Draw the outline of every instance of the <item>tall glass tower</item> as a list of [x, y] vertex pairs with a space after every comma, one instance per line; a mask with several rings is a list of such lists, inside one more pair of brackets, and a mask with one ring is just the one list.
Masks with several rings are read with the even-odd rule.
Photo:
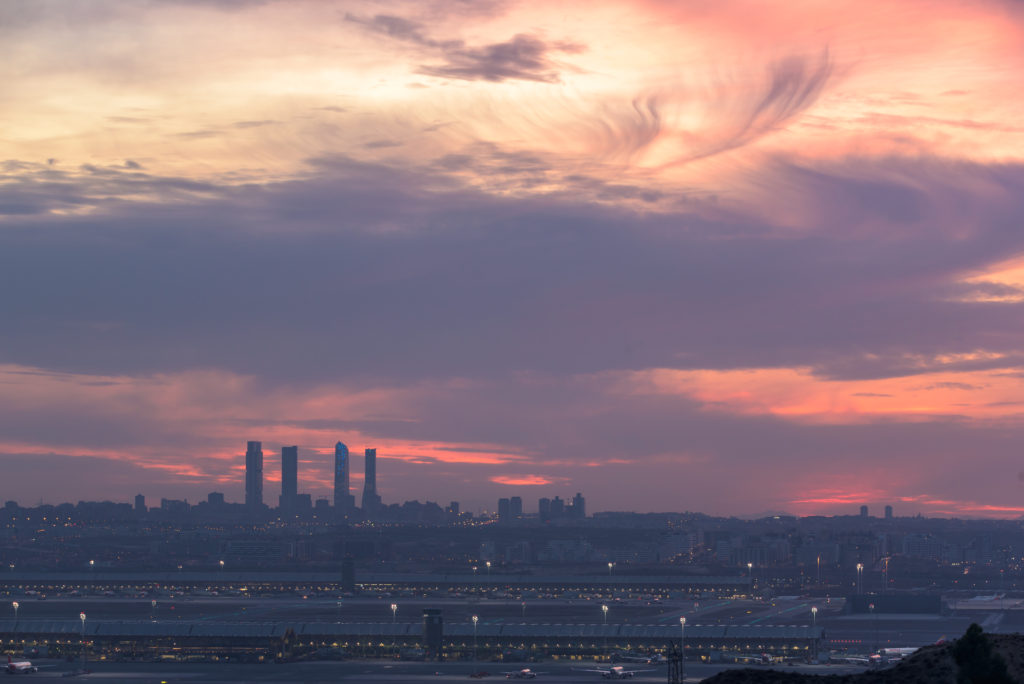
[[374, 513], [379, 506], [381, 502], [380, 498], [377, 493], [376, 472], [376, 449], [366, 448], [365, 453], [364, 488], [362, 499], [362, 507], [365, 514]]
[[245, 491], [245, 504], [251, 508], [260, 508], [263, 504], [263, 453], [260, 441], [250, 441], [247, 443], [246, 462]]
[[280, 509], [291, 512], [296, 507], [297, 495], [297, 446], [283, 446], [281, 450], [281, 494], [279, 502]]
[[352, 507], [352, 498], [349, 492], [350, 488], [350, 472], [349, 451], [346, 445], [340, 441], [335, 444], [334, 471], [334, 504], [336, 511], [339, 515], [348, 512]]

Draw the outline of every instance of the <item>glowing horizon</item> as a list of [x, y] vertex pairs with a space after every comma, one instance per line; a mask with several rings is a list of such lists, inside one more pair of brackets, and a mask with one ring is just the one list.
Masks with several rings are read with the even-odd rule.
[[3, 154], [0, 164], [0, 339], [0, 468], [18, 479], [2, 498], [127, 498], [136, 493], [194, 499], [215, 486], [238, 500], [245, 441], [264, 441], [269, 482], [276, 476], [272, 449], [299, 444], [302, 488], [328, 496], [333, 442], [378, 448], [383, 499], [462, 500], [466, 509], [490, 507], [499, 496], [585, 493], [589, 509], [698, 510], [714, 514], [853, 513], [861, 503], [909, 514], [1016, 518], [1024, 482], [1017, 446], [1024, 440], [1024, 231], [1024, 126], [1020, 126], [1024, 12], [1010, 2], [941, 0], [764, 3], [730, 0], [705, 6], [656, 0], [532, 3], [510, 0], [113, 2], [41, 3], [0, 6]]

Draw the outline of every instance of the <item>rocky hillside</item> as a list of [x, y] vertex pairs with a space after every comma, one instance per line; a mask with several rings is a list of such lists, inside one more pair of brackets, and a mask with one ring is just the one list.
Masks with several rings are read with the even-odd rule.
[[726, 671], [706, 680], [706, 684], [1003, 684], [1024, 683], [1024, 636], [1018, 634], [1008, 635], [985, 635], [977, 625], [972, 625], [961, 638], [953, 642], [923, 648], [894, 666], [870, 671], [855, 675], [810, 675], [779, 671], [746, 669]]

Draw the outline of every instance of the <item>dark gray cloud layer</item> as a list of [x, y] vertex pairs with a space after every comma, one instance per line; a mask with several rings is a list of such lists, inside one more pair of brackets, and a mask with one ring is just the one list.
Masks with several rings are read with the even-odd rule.
[[581, 52], [584, 48], [580, 44], [565, 42], [547, 42], [534, 35], [517, 34], [508, 41], [473, 47], [468, 46], [461, 40], [440, 40], [429, 37], [423, 24], [403, 17], [391, 15], [378, 15], [368, 18], [347, 14], [345, 20], [361, 25], [370, 31], [417, 47], [429, 54], [438, 56], [442, 62], [422, 65], [417, 69], [421, 74], [459, 80], [481, 80], [495, 82], [510, 80], [523, 80], [553, 82], [559, 81], [558, 68], [552, 60], [552, 54]]
[[[394, 415], [355, 420], [337, 415], [337, 430], [356, 429], [369, 438], [494, 445], [531, 456], [498, 467], [437, 465], [454, 484], [431, 487], [433, 497], [454, 496], [468, 483], [491, 495], [503, 490], [481, 482], [493, 474], [556, 476], [572, 464], [572, 483], [600, 500], [614, 501], [616, 483], [651, 468], [674, 474], [751, 471], [751, 450], [763, 450], [775, 476], [794, 482], [813, 470], [820, 485], [843, 477], [848, 485], [870, 463], [905, 470], [900, 481], [925, 493], [958, 491], [962, 498], [985, 499], [991, 485], [965, 485], [981, 467], [1000, 474], [1001, 500], [1013, 499], [1017, 429], [972, 426], [956, 416], [933, 416], [928, 424], [801, 425], [767, 416], [729, 415], [682, 396], [608, 394], [602, 372], [657, 367], [689, 368], [810, 367], [831, 378], [867, 378], [920, 373], [935, 367], [969, 369], [1022, 365], [1020, 304], [963, 301], [972, 290], [954, 282], [1024, 250], [1020, 221], [1024, 167], [864, 161], [823, 169], [776, 163], [765, 176], [785, 201], [799, 201], [809, 226], [798, 231], [739, 214], [644, 213], [591, 201], [607, 186], [577, 178], [570, 192], [514, 200], [467, 190], [445, 173], [468, 169], [497, 176], [544, 174], [544, 160], [478, 149], [479, 154], [439, 160], [428, 168], [400, 170], [334, 158], [315, 160], [308, 179], [257, 186], [227, 187], [154, 176], [130, 165], [61, 171], [52, 165], [7, 164], [0, 202], [12, 207], [0, 229], [0, 362], [88, 373], [133, 375], [215, 368], [253, 376], [259, 392], [308, 387], [433, 387], [405, 398]], [[160, 417], [70, 403], [7, 408], [0, 426], [11, 440], [124, 451], [158, 442], [171, 451], [202, 449], [202, 438]], [[755, 476], [730, 488], [730, 501], [701, 499], [698, 487], [683, 487], [694, 499], [675, 508], [741, 507], [766, 480]], [[430, 467], [405, 463], [388, 477], [393, 492], [414, 495]], [[276, 421], [274, 416], [249, 415], [236, 421], [239, 436]], [[934, 357], [977, 350], [1004, 354], [939, 364]], [[650, 486], [651, 501], [675, 502], [679, 487]], [[54, 217], [48, 211], [95, 206], [90, 215]], [[174, 492], [199, 494], [208, 483], [184, 483]], [[230, 464], [217, 462], [209, 472], [224, 475]], [[471, 378], [469, 385], [446, 385], [453, 378]], [[128, 198], [162, 196], [160, 204]], [[651, 198], [663, 210], [671, 198]], [[918, 468], [924, 454], [934, 468]]]
[[[207, 185], [150, 177], [135, 170], [89, 170], [72, 178], [23, 180], [7, 195], [12, 212], [38, 218], [9, 221], [0, 233], [1, 361], [80, 371], [135, 373], [215, 366], [283, 382], [362, 377], [403, 382], [419, 377], [483, 376], [518, 371], [570, 374], [653, 367], [706, 368], [808, 365], [837, 378], [921, 372], [907, 357], [984, 349], [1016, 355], [1023, 326], [1018, 305], [956, 301], [952, 279], [1024, 250], [1016, 216], [1024, 171], [1016, 166], [984, 171], [972, 166], [887, 170], [887, 181], [872, 179], [872, 168], [844, 169], [844, 175], [788, 166], [776, 167], [774, 181], [805, 188], [809, 211], [822, 213], [822, 229], [787, 238], [755, 219], [711, 220], [688, 214], [642, 214], [556, 197], [515, 200], [490, 197], [450, 185], [448, 192], [422, 192], [443, 183], [436, 178], [338, 159], [320, 162], [318, 175], [306, 181], [218, 190], [214, 200]], [[40, 215], [49, 208], [90, 203], [97, 193], [106, 197], [97, 216], [53, 220]], [[982, 175], [1009, 200], [973, 198], [957, 181]], [[165, 191], [180, 201], [159, 205], [114, 200], [119, 184], [129, 193]]]

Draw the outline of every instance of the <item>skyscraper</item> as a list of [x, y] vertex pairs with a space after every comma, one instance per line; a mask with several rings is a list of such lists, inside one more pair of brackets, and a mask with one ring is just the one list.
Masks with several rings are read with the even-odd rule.
[[136, 512], [141, 513], [145, 513], [146, 511], [145, 496], [141, 494], [137, 494], [135, 498], [134, 508]]
[[869, 515], [869, 509], [867, 505], [861, 505], [860, 508], [860, 517], [868, 517]]
[[363, 511], [367, 513], [374, 512], [380, 504], [380, 498], [377, 493], [376, 478], [376, 449], [366, 448], [365, 453], [364, 484], [364, 489], [362, 499], [362, 505]]
[[582, 519], [586, 518], [585, 499], [579, 491], [572, 499], [572, 516], [578, 519]]
[[336, 513], [340, 516], [350, 511], [354, 506], [354, 498], [350, 493], [350, 470], [349, 451], [347, 446], [340, 441], [335, 444], [334, 473], [334, 504]]
[[263, 506], [263, 455], [260, 441], [250, 441], [247, 443], [246, 462], [245, 491], [245, 505], [255, 509]]
[[886, 505], [884, 511], [884, 515], [885, 519], [893, 519], [893, 509], [892, 505]]
[[283, 511], [294, 511], [296, 505], [297, 495], [297, 446], [283, 446], [281, 450], [281, 493], [279, 501], [279, 508]]

